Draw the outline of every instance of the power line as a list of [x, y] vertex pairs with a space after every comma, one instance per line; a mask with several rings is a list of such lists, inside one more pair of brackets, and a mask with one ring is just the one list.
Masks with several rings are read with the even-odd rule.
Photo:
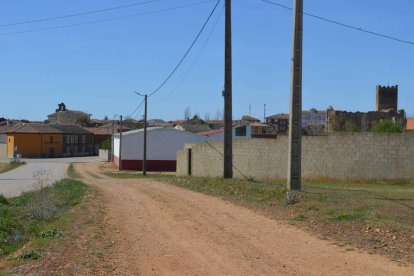
[[203, 1], [174, 7], [156, 10], [145, 12], [138, 13], [124, 16], [114, 17], [105, 19], [86, 22], [81, 23], [64, 25], [58, 26], [50, 27], [35, 29], [24, 31], [11, 32], [5, 33], [0, 33], [0, 35], [6, 36], [7, 35], [12, 35], [28, 33], [51, 30], [68, 28], [70, 27], [74, 27], [93, 24], [106, 22], [124, 19], [140, 16], [154, 14], [158, 13], [167, 12], [179, 9], [184, 8], [201, 5], [215, 1], [216, 0], [206, 0], [208, 1]]
[[137, 112], [142, 108], [144, 102], [144, 98], [132, 113], [130, 113], [127, 117], [126, 115], [126, 119], [131, 118], [131, 116]]
[[174, 74], [178, 69], [185, 59], [195, 44], [202, 33], [206, 26], [210, 20], [216, 9], [221, 0], [218, 0], [202, 27], [193, 41], [188, 49], [184, 55], [178, 63], [173, 70], [163, 82], [152, 92], [148, 95], [150, 97], [159, 91], [167, 82]]
[[156, 102], [158, 103], [162, 102], [168, 98], [173, 94], [174, 94], [179, 87], [180, 87], [187, 77], [188, 75], [192, 70], [195, 65], [199, 59], [201, 55], [208, 43], [210, 39], [210, 38], [214, 31], [216, 27], [222, 16], [224, 9], [224, 4], [222, 9], [207, 37], [204, 43], [195, 59], [186, 72], [181, 80], [174, 89], [172, 89], [170, 93], [160, 100]]
[[[380, 37], [396, 41], [402, 43], [413, 45], [414, 45], [414, 42], [387, 35], [372, 31], [364, 29], [360, 27], [357, 27], [344, 23], [334, 20], [326, 18], [316, 15], [304, 12], [303, 14], [316, 19], [330, 23], [331, 23], [344, 27], [358, 31]], [[294, 9], [290, 7], [282, 4], [267, 0], [260, 0], [260, 1], [276, 6], [289, 10], [293, 10]]]
[[119, 6], [102, 9], [88, 11], [65, 15], [38, 19], [10, 23], [0, 24], [0, 27], [8, 27], [12, 26], [28, 24], [41, 22], [55, 20], [64, 19], [74, 17], [87, 15], [105, 12], [121, 9], [128, 8], [132, 7], [146, 4], [161, 1], [159, 0], [149, 0], [147, 1], [134, 3], [126, 5]]

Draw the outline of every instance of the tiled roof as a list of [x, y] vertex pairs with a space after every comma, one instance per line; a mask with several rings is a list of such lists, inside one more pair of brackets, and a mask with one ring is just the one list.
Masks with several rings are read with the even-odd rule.
[[6, 133], [18, 133], [37, 134], [59, 134], [63, 132], [47, 124], [42, 124], [38, 123], [40, 124], [17, 124], [9, 127], [6, 131]]
[[220, 129], [216, 130], [207, 131], [199, 133], [198, 132], [199, 135], [206, 136], [210, 136], [215, 134], [224, 133], [224, 129]]
[[266, 124], [261, 123], [257, 122], [253, 122], [255, 123], [250, 124], [250, 126], [257, 127], [268, 127], [268, 125]]
[[79, 126], [75, 125], [53, 125], [53, 129], [54, 128], [58, 130], [65, 134], [92, 134], [89, 131]]
[[246, 115], [242, 117], [241, 120], [246, 121], [261, 121], [259, 119], [249, 116]]
[[283, 119], [289, 119], [289, 114], [286, 114], [282, 113], [280, 114], [276, 114], [266, 117], [267, 118]]

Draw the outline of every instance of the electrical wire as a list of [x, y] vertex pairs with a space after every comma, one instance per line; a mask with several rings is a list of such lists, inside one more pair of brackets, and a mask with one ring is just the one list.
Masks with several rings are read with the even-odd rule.
[[13, 35], [20, 34], [36, 32], [43, 31], [59, 29], [63, 29], [65, 28], [81, 26], [106, 22], [125, 19], [134, 17], [147, 15], [171, 11], [184, 8], [201, 5], [209, 3], [214, 1], [216, 0], [206, 0], [208, 1], [203, 1], [174, 7], [156, 10], [145, 12], [138, 13], [124, 16], [115, 17], [104, 19], [86, 22], [81, 23], [64, 25], [44, 28], [34, 29], [25, 31], [21, 31], [4, 33], [0, 33], [1, 36]]
[[149, 97], [153, 96], [156, 93], [162, 88], [175, 73], [183, 62], [195, 44], [213, 15], [217, 8], [217, 7], [221, 0], [218, 0], [217, 2], [210, 13], [207, 19], [204, 23], [202, 27], [182, 58], [181, 59], [170, 74], [168, 76], [155, 90], [151, 92], [148, 96]]
[[217, 18], [204, 43], [195, 59], [186, 72], [181, 80], [174, 89], [172, 89], [170, 93], [165, 96], [165, 97], [158, 101], [156, 102], [159, 103], [164, 101], [168, 98], [173, 94], [174, 94], [179, 87], [180, 87], [187, 77], [189, 73], [190, 73], [200, 57], [203, 51], [207, 45], [210, 39], [210, 38], [214, 31], [216, 27], [222, 16], [224, 9], [224, 4], [222, 9], [221, 12]]
[[[323, 21], [334, 24], [351, 29], [376, 36], [388, 39], [402, 43], [408, 44], [410, 45], [414, 45], [414, 42], [406, 40], [401, 39], [396, 37], [387, 35], [372, 31], [361, 28], [362, 27], [357, 27], [344, 23], [330, 19], [326, 18], [316, 15], [304, 12], [304, 15]], [[293, 10], [293, 8], [287, 6], [282, 4], [267, 0], [260, 0], [260, 1], [289, 10]]]
[[88, 11], [71, 14], [51, 17], [32, 20], [16, 22], [10, 23], [0, 24], [0, 27], [8, 27], [12, 26], [28, 24], [41, 22], [55, 20], [63, 19], [81, 16], [99, 13], [111, 11], [121, 9], [128, 8], [141, 5], [147, 4], [160, 1], [161, 0], [149, 0], [147, 1], [134, 3], [126, 5], [119, 6], [102, 9]]
[[131, 112], [128, 116], [127, 115], [125, 119], [131, 118], [132, 114], [133, 115], [141, 109], [139, 108], [142, 108], [144, 102], [144, 98], [132, 113]]

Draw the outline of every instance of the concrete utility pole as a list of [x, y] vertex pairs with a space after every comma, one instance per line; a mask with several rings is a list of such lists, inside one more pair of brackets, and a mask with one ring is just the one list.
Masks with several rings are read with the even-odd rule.
[[289, 146], [288, 169], [288, 189], [293, 190], [301, 190], [301, 150], [302, 128], [302, 58], [303, 24], [303, 0], [295, 0], [294, 15], [294, 24], [292, 64], [291, 91], [289, 125]]
[[122, 168], [122, 115], [120, 115], [120, 134], [119, 151], [119, 169], [121, 172]]
[[145, 108], [144, 117], [144, 144], [143, 161], [143, 175], [146, 176], [147, 172], [147, 95], [146, 93], [144, 97], [145, 105], [144, 110]]
[[224, 171], [223, 178], [233, 178], [232, 137], [232, 55], [231, 32], [231, 0], [225, 0], [225, 82], [223, 95], [224, 97]]

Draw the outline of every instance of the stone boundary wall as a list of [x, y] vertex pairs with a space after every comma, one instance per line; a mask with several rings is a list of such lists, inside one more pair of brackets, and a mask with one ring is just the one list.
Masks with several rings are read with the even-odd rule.
[[[339, 133], [331, 133], [327, 136], [304, 136], [302, 142], [302, 176], [309, 178], [328, 178], [346, 180], [374, 180], [397, 179], [414, 179], [414, 133], [393, 134], [359, 133], [337, 132]], [[234, 141], [233, 147], [234, 177], [250, 177], [258, 179], [285, 179], [287, 174], [288, 136], [280, 136], [276, 139], [254, 139]], [[177, 152], [177, 176], [183, 176], [188, 175], [189, 167], [189, 149], [191, 149], [191, 176], [221, 177], [223, 173], [223, 142], [209, 142], [201, 144], [186, 144], [184, 148]]]

